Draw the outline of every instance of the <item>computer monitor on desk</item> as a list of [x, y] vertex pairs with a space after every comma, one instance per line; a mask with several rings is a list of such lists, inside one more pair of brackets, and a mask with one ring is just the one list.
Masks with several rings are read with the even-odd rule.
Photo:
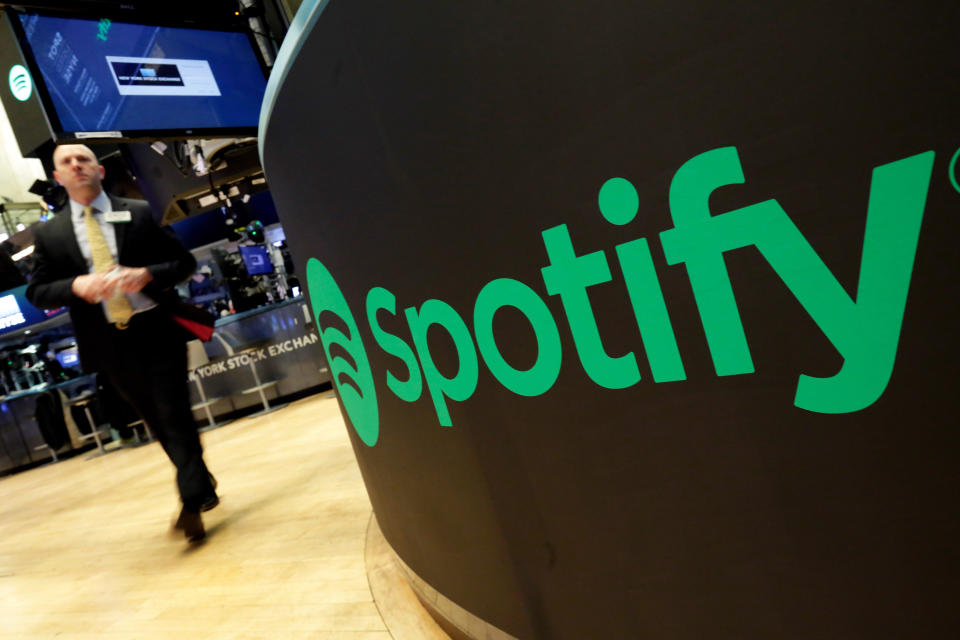
[[251, 246], [243, 246], [239, 247], [240, 252], [249, 275], [260, 275], [271, 274], [275, 271], [268, 252], [265, 247], [257, 245]]
[[55, 355], [56, 359], [63, 368], [79, 367], [80, 365], [78, 350], [76, 346], [74, 346], [58, 351]]

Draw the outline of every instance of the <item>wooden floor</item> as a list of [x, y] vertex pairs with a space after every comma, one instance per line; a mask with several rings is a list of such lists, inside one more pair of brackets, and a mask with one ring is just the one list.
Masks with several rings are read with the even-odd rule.
[[94, 457], [86, 455], [0, 479], [0, 638], [178, 639], [291, 638], [386, 640], [392, 638], [372, 596], [364, 564], [364, 544], [371, 508], [335, 401], [329, 397], [314, 396], [265, 415], [244, 419], [203, 434], [207, 463], [219, 482], [221, 505], [204, 516], [209, 539], [194, 547], [168, 533], [177, 508], [172, 467], [156, 443]]

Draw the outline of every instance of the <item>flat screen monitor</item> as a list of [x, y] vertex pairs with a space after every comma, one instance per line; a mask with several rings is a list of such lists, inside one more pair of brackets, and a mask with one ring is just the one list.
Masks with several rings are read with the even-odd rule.
[[154, 139], [166, 137], [207, 137], [255, 135], [266, 82], [264, 70], [249, 32], [132, 23], [28, 12], [18, 13], [12, 21], [47, 114], [57, 139]]
[[55, 357], [61, 366], [65, 368], [72, 367], [76, 367], [80, 365], [79, 355], [77, 347], [74, 346], [57, 352]]
[[28, 285], [22, 285], [15, 288], [0, 292], [0, 335], [15, 332], [29, 327], [66, 312], [66, 307], [50, 310], [42, 310], [35, 307], [26, 299], [25, 291]]
[[240, 252], [249, 275], [255, 275], [270, 274], [274, 272], [273, 264], [270, 260], [269, 253], [265, 247], [256, 245], [252, 246], [243, 246], [239, 247]]

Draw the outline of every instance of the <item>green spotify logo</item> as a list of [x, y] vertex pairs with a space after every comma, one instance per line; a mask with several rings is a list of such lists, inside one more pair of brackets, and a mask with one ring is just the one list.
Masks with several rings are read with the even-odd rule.
[[29, 99], [32, 93], [32, 80], [27, 69], [23, 66], [18, 64], [11, 67], [8, 76], [9, 85], [11, 92], [16, 99], [20, 101], [25, 101]]
[[369, 446], [376, 445], [379, 432], [379, 416], [374, 383], [367, 355], [354, 318], [337, 284], [324, 265], [315, 259], [309, 259], [307, 266], [307, 280], [317, 328], [322, 342], [333, 379], [336, 385], [342, 402], [356, 431], [363, 442]]
[[[881, 398], [892, 373], [935, 154], [931, 150], [874, 168], [871, 181], [857, 294], [851, 298], [775, 198], [713, 215], [708, 206], [711, 193], [721, 187], [745, 182], [737, 148], [725, 147], [698, 154], [679, 167], [669, 188], [669, 207], [674, 227], [658, 235], [668, 264], [685, 266], [717, 376], [754, 374], [754, 365], [724, 257], [726, 252], [755, 247], [842, 357], [843, 364], [835, 375], [819, 378], [799, 372], [794, 405], [808, 411], [836, 415], [862, 410]], [[472, 330], [459, 311], [435, 298], [403, 309], [411, 341], [386, 331], [378, 322], [378, 313], [398, 314], [396, 296], [384, 287], [373, 287], [367, 292], [365, 308], [369, 328], [379, 347], [403, 363], [403, 370], [383, 372], [386, 387], [403, 401], [418, 402], [426, 388], [441, 426], [452, 426], [449, 403], [467, 401], [477, 388], [481, 360], [500, 385], [520, 397], [547, 394], [559, 376], [563, 359], [559, 325], [540, 294], [532, 286], [511, 278], [498, 278], [480, 288], [472, 310]], [[607, 354], [590, 300], [590, 287], [613, 281], [610, 259], [619, 262], [620, 284], [632, 307], [639, 341], [650, 367], [654, 384], [687, 380], [682, 358], [646, 237], [628, 240], [609, 249], [578, 253], [566, 223], [540, 233], [548, 264], [541, 269], [542, 289], [559, 300], [582, 372], [598, 387], [623, 390], [642, 381], [636, 353]], [[309, 260], [308, 283], [324, 346], [345, 408], [363, 442], [372, 445], [377, 439], [378, 417], [373, 379], [353, 317], [331, 275], [318, 260]], [[538, 355], [531, 367], [519, 369], [502, 356], [493, 333], [493, 318], [504, 306], [518, 310], [532, 327]], [[610, 178], [599, 188], [598, 207], [606, 222], [622, 227], [632, 222], [640, 208], [637, 192], [628, 179]], [[444, 331], [455, 344], [459, 364], [456, 373], [441, 372], [435, 364], [426, 338], [431, 329]], [[325, 314], [341, 320], [324, 326]]]

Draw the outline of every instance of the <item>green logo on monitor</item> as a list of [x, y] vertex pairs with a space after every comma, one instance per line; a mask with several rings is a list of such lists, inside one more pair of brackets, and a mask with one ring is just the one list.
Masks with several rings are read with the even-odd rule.
[[20, 101], [25, 101], [29, 99], [32, 93], [32, 80], [27, 69], [23, 66], [18, 64], [13, 66], [10, 70], [8, 78], [10, 90], [15, 98]]
[[355, 430], [362, 441], [370, 447], [376, 444], [379, 431], [379, 415], [373, 378], [366, 352], [353, 315], [339, 287], [325, 266], [318, 259], [312, 258], [307, 262], [307, 282], [317, 327], [330, 369], [332, 378], [344, 408]]

